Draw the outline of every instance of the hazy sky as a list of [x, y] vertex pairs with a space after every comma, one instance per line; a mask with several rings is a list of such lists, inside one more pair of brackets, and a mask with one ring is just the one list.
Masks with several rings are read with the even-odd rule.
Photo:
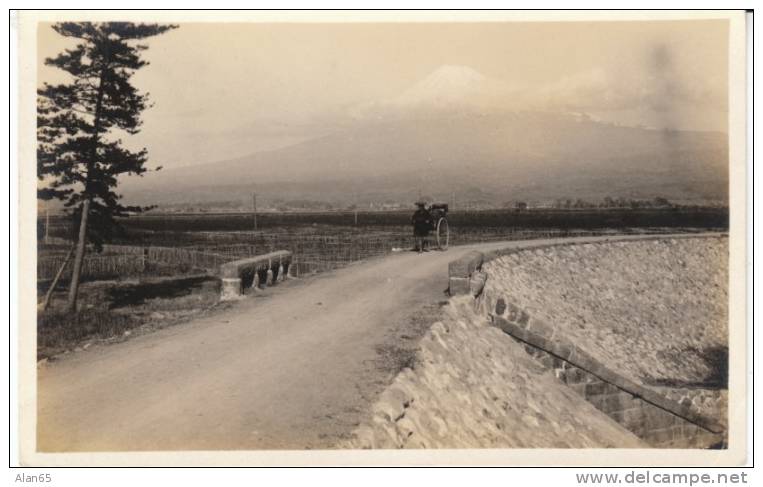
[[[478, 73], [494, 86], [506, 87], [506, 104], [499, 109], [530, 109], [582, 112], [613, 123], [675, 129], [727, 131], [727, 20], [695, 21], [623, 22], [368, 24], [239, 24], [209, 23], [181, 24], [179, 28], [149, 40], [145, 57], [152, 63], [135, 74], [133, 84], [150, 93], [155, 106], [145, 112], [142, 134], [130, 138], [130, 146], [149, 148], [152, 164], [170, 167], [221, 160], [288, 145], [362, 122], [363, 108], [394, 100], [443, 66], [463, 67], [463, 72]], [[59, 73], [43, 64], [44, 58], [55, 55], [70, 44], [45, 24], [39, 24], [39, 82], [63, 80]]]

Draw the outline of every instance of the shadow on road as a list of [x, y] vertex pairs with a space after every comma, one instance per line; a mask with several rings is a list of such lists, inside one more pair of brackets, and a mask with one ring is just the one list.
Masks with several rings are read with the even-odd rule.
[[110, 289], [108, 293], [111, 303], [108, 308], [110, 309], [144, 304], [147, 300], [160, 298], [165, 299], [176, 298], [189, 295], [200, 290], [208, 283], [217, 280], [213, 277], [209, 276], [198, 276], [186, 278], [165, 280], [158, 282], [140, 283], [132, 285], [124, 285]]

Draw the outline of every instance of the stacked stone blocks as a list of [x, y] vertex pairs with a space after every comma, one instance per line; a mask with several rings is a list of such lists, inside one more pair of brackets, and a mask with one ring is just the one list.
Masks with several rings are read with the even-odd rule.
[[468, 296], [452, 299], [441, 321], [434, 324], [422, 339], [413, 368], [405, 368], [379, 396], [370, 411], [370, 416], [356, 428], [351, 436], [341, 447], [383, 449], [420, 448], [644, 448], [647, 444], [599, 411], [556, 379], [523, 350], [522, 346], [488, 322], [485, 316], [477, 315]]
[[464, 295], [478, 295], [484, 286], [486, 281], [487, 275], [481, 272], [482, 264], [484, 260], [484, 254], [478, 251], [472, 251], [459, 258], [449, 263], [449, 292], [451, 296]]
[[610, 370], [581, 349], [557, 336], [553, 327], [531, 317], [523, 310], [499, 297], [495, 305], [495, 312], [489, 314], [493, 324], [522, 344], [527, 352], [548, 369], [552, 369], [558, 379], [566, 384], [597, 408], [653, 446], [668, 448], [705, 448], [725, 446], [724, 428], [713, 419], [696, 412], [689, 402], [679, 403], [629, 380]]

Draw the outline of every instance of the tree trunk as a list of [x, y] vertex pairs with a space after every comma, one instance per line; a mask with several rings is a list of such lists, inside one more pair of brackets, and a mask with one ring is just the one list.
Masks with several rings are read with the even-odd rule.
[[77, 246], [72, 246], [67, 255], [63, 263], [57, 272], [48, 291], [46, 293], [44, 300], [42, 304], [42, 310], [45, 311], [49, 306], [51, 299], [53, 293], [66, 267], [70, 261], [76, 247]]
[[81, 270], [83, 263], [86, 243], [87, 223], [90, 203], [92, 197], [90, 193], [92, 170], [95, 163], [99, 141], [99, 137], [101, 122], [101, 114], [104, 91], [104, 80], [110, 60], [110, 54], [107, 54], [107, 59], [101, 70], [100, 76], [93, 125], [92, 152], [90, 161], [87, 164], [87, 172], [84, 187], [84, 193], [86, 197], [82, 205], [82, 212], [78, 238], [77, 249], [69, 292], [67, 310], [70, 314], [76, 312], [77, 297]]
[[72, 272], [72, 277], [70, 285], [67, 306], [67, 312], [72, 313], [76, 312], [76, 308], [79, 284], [82, 266], [83, 265], [86, 243], [87, 223], [90, 203], [90, 199], [85, 199], [82, 205], [82, 212], [75, 258], [74, 265]]

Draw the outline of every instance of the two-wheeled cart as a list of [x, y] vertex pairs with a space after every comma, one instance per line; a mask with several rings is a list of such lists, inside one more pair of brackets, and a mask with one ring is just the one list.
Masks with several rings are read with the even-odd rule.
[[448, 211], [448, 203], [433, 203], [429, 209], [430, 214], [432, 217], [432, 230], [435, 235], [435, 240], [438, 250], [447, 250], [449, 245], [449, 225], [447, 217]]

